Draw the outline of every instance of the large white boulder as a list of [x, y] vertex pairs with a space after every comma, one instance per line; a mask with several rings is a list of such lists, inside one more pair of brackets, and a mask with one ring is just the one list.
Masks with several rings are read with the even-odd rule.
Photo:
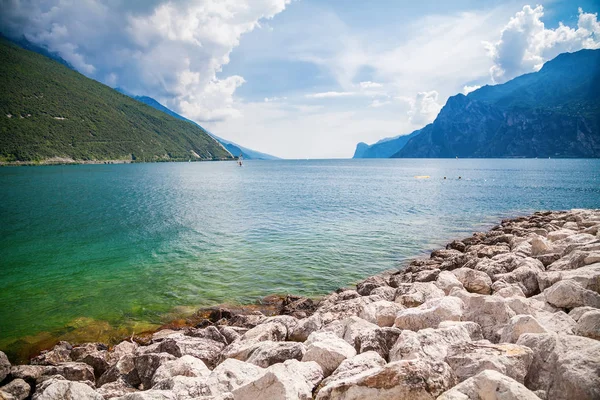
[[398, 303], [382, 300], [364, 305], [362, 310], [359, 314], [359, 317], [367, 321], [382, 327], [388, 327], [393, 326], [397, 313], [405, 308]]
[[494, 370], [486, 370], [462, 382], [456, 386], [440, 395], [436, 400], [534, 400], [539, 400], [539, 398], [522, 384]]
[[516, 343], [523, 332], [524, 333], [546, 333], [548, 332], [532, 315], [519, 314], [510, 319], [507, 325], [505, 325], [501, 333], [500, 342], [503, 343]]
[[356, 352], [355, 348], [339, 337], [332, 332], [316, 332], [310, 335], [306, 343], [308, 348], [302, 359], [303, 363], [313, 361], [319, 364], [323, 371], [325, 377], [329, 376], [344, 360], [355, 356]]
[[492, 281], [489, 275], [484, 272], [475, 270], [468, 268], [459, 268], [452, 271], [452, 272], [457, 278], [461, 283], [467, 291], [474, 293], [485, 294], [491, 294], [491, 289]]
[[393, 347], [390, 351], [389, 356], [390, 361], [425, 359], [436, 361], [444, 360], [450, 347], [454, 345], [465, 343], [481, 339], [481, 330], [475, 323], [469, 322], [458, 322], [449, 326], [436, 329], [431, 328], [425, 329], [415, 332], [408, 330], [404, 330]]
[[4, 352], [0, 351], [0, 382], [4, 380], [6, 376], [10, 373], [11, 368], [11, 364], [8, 358]]
[[348, 378], [374, 368], [379, 368], [385, 365], [386, 363], [385, 359], [380, 356], [376, 351], [368, 351], [347, 359], [343, 361], [333, 373], [333, 374], [322, 381], [321, 386], [325, 386], [333, 382]]
[[464, 305], [462, 300], [455, 297], [443, 297], [429, 300], [417, 307], [403, 310], [398, 313], [395, 321], [394, 326], [401, 329], [406, 329], [416, 331], [427, 328], [435, 328], [443, 321], [460, 321], [463, 314]]
[[102, 396], [86, 384], [78, 382], [54, 379], [49, 379], [37, 387], [36, 392], [33, 396], [33, 400], [105, 400]]
[[367, 370], [359, 374], [343, 379], [334, 381], [317, 391], [316, 400], [353, 400], [376, 399], [386, 400], [401, 399], [407, 400], [426, 399], [433, 399], [453, 386], [456, 382], [451, 370], [446, 363], [420, 360], [403, 360], [389, 363], [381, 368]]
[[288, 329], [283, 323], [277, 322], [271, 322], [258, 325], [248, 331], [243, 335], [225, 348], [222, 352], [220, 356], [222, 360], [228, 358], [233, 358], [244, 361], [250, 356], [251, 352], [255, 350], [257, 344], [264, 341], [284, 341], [288, 334]]
[[413, 283], [407, 283], [399, 284], [396, 290], [395, 302], [402, 305], [403, 307], [416, 307], [431, 299], [444, 297], [445, 294], [443, 290], [437, 287], [434, 283], [430, 282], [422, 283], [424, 282], [415, 282]]
[[323, 372], [320, 367], [316, 362], [300, 362], [296, 360], [289, 360], [282, 363], [270, 366], [262, 376], [243, 385], [237, 388], [232, 391], [235, 400], [312, 400], [312, 396], [313, 390], [323, 378]]
[[570, 309], [582, 306], [590, 306], [596, 308], [600, 308], [600, 294], [584, 288], [576, 282], [572, 280], [563, 280], [556, 283], [544, 291], [544, 294], [547, 302], [557, 307]]
[[161, 381], [176, 376], [199, 377], [208, 376], [211, 372], [202, 360], [189, 355], [185, 355], [175, 360], [168, 361], [158, 367], [155, 372], [152, 378], [152, 386]]
[[450, 295], [459, 297], [464, 303], [464, 312], [461, 320], [473, 321], [481, 326], [483, 337], [492, 342], [497, 343], [500, 338], [500, 332], [504, 327], [516, 313], [511, 308], [508, 304], [507, 299], [496, 296], [491, 296], [469, 293], [454, 289]]
[[469, 342], [456, 344], [450, 347], [445, 360], [452, 369], [459, 381], [465, 380], [485, 370], [494, 370], [499, 372], [514, 379], [520, 383], [523, 383], [532, 361], [533, 357], [533, 352], [528, 347], [505, 343], [499, 344], [492, 344], [488, 341]]
[[525, 380], [525, 385], [533, 391], [542, 390], [547, 392], [548, 399], [559, 400], [575, 399], [582, 400], [600, 399], [600, 341], [578, 336], [568, 335], [560, 335], [552, 333], [540, 334], [526, 333], [521, 335], [516, 344], [533, 349], [533, 360]]
[[306, 352], [306, 348], [303, 343], [295, 342], [276, 342], [266, 341], [258, 343], [246, 361], [261, 367], [266, 368], [274, 364], [283, 362], [292, 359], [301, 360]]
[[447, 296], [453, 288], [464, 289], [463, 285], [453, 273], [449, 271], [441, 271], [436, 280], [435, 285], [443, 291]]
[[575, 333], [581, 336], [583, 336], [598, 340], [600, 340], [600, 310], [596, 309], [585, 313], [580, 317], [575, 328]]

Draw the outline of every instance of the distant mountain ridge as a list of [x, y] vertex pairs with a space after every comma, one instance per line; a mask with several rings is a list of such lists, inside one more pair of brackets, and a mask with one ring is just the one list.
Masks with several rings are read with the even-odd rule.
[[138, 96], [132, 95], [119, 88], [115, 88], [120, 92], [169, 115], [182, 120], [186, 121], [195, 125], [211, 136], [227, 149], [233, 156], [237, 157], [241, 155], [246, 159], [263, 160], [278, 160], [280, 158], [241, 146], [235, 143], [219, 137], [204, 128], [195, 122], [184, 117], [171, 110], [153, 98], [146, 96]]
[[412, 138], [392, 157], [396, 158], [501, 157], [600, 157], [600, 50], [581, 50], [574, 53], [565, 53], [546, 63], [540, 71], [520, 76], [501, 85], [485, 86], [465, 96], [461, 94], [450, 97], [433, 123], [422, 129], [420, 133]]
[[371, 145], [362, 142], [357, 145], [353, 158], [388, 158], [396, 153], [412, 138], [418, 135], [421, 130], [417, 130], [409, 134], [397, 136], [392, 138], [385, 138]]
[[232, 159], [231, 154], [211, 136], [196, 126], [175, 118], [130, 98], [101, 83], [88, 78], [64, 65], [45, 56], [22, 48], [4, 39], [0, 39], [0, 131], [0, 162], [49, 162], [53, 160], [64, 162], [116, 160], [131, 161], [222, 160]]

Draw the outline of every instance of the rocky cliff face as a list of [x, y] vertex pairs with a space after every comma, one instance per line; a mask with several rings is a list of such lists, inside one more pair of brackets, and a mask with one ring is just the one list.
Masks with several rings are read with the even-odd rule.
[[392, 156], [402, 158], [443, 157], [600, 157], [600, 50], [585, 50], [571, 54], [563, 54], [546, 64], [539, 72], [521, 76], [502, 85], [484, 87], [466, 96], [460, 94], [450, 98], [432, 125], [422, 129], [420, 134], [410, 139], [403, 148]]
[[381, 140], [371, 145], [362, 142], [357, 145], [353, 158], [389, 158], [403, 148], [408, 141], [419, 134], [422, 130], [418, 130], [409, 134]]

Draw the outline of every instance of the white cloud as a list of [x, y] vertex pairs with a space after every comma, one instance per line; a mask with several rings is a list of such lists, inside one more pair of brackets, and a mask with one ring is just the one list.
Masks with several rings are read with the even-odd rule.
[[462, 93], [465, 95], [474, 91], [482, 87], [480, 86], [482, 85], [464, 85], [463, 88]]
[[355, 92], [344, 92], [331, 91], [327, 92], [323, 92], [308, 94], [304, 97], [316, 99], [325, 98], [332, 98], [339, 97], [354, 96], [358, 94]]
[[437, 91], [433, 90], [426, 92], [419, 92], [414, 99], [410, 99], [411, 109], [408, 111], [409, 121], [414, 124], [423, 126], [433, 121], [438, 114], [442, 107], [442, 105], [438, 103], [438, 99], [439, 95]]
[[534, 8], [526, 4], [523, 9], [515, 14], [502, 30], [500, 40], [494, 43], [485, 42], [485, 44], [494, 63], [490, 70], [492, 80], [497, 83], [501, 83], [522, 74], [539, 70], [544, 62], [564, 52], [571, 52], [586, 48], [591, 49], [600, 48], [600, 24], [597, 19], [597, 14], [585, 13], [580, 7], [578, 21], [576, 30], [561, 23], [556, 29], [546, 29], [544, 24], [541, 20], [544, 14], [544, 7], [539, 5]]
[[380, 83], [368, 81], [362, 81], [364, 82], [360, 82], [359, 85], [362, 89], [365, 89], [380, 88], [384, 86]]
[[238, 45], [242, 35], [258, 27], [261, 20], [268, 19], [284, 10], [291, 0], [151, 0], [143, 2], [111, 2], [109, 7], [106, 3], [93, 0], [66, 1], [60, 0], [37, 1], [33, 0], [3, 2], [0, 25], [5, 33], [18, 37], [23, 35], [29, 40], [59, 54], [82, 73], [110, 84], [117, 83], [131, 93], [151, 96], [189, 118], [202, 121], [235, 117], [241, 115], [234, 100], [235, 91], [245, 80], [237, 75], [222, 77], [217, 75], [229, 61], [229, 54]]
[[392, 103], [390, 100], [384, 100], [374, 99], [369, 106], [369, 107], [376, 108], [382, 107], [388, 105]]

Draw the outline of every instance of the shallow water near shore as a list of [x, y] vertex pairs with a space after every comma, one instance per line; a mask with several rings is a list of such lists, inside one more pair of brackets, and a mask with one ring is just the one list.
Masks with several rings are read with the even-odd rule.
[[233, 162], [17, 167], [0, 168], [0, 349], [12, 353], [60, 338], [85, 341], [144, 331], [185, 313], [180, 307], [197, 307], [225, 303], [251, 303], [266, 295], [290, 293], [312, 296], [320, 295], [383, 270], [400, 267], [408, 259], [445, 244], [448, 240], [492, 227], [499, 219], [545, 209], [600, 208], [600, 160], [491, 160], [487, 159], [455, 160], [393, 160], [247, 161], [241, 169]]

